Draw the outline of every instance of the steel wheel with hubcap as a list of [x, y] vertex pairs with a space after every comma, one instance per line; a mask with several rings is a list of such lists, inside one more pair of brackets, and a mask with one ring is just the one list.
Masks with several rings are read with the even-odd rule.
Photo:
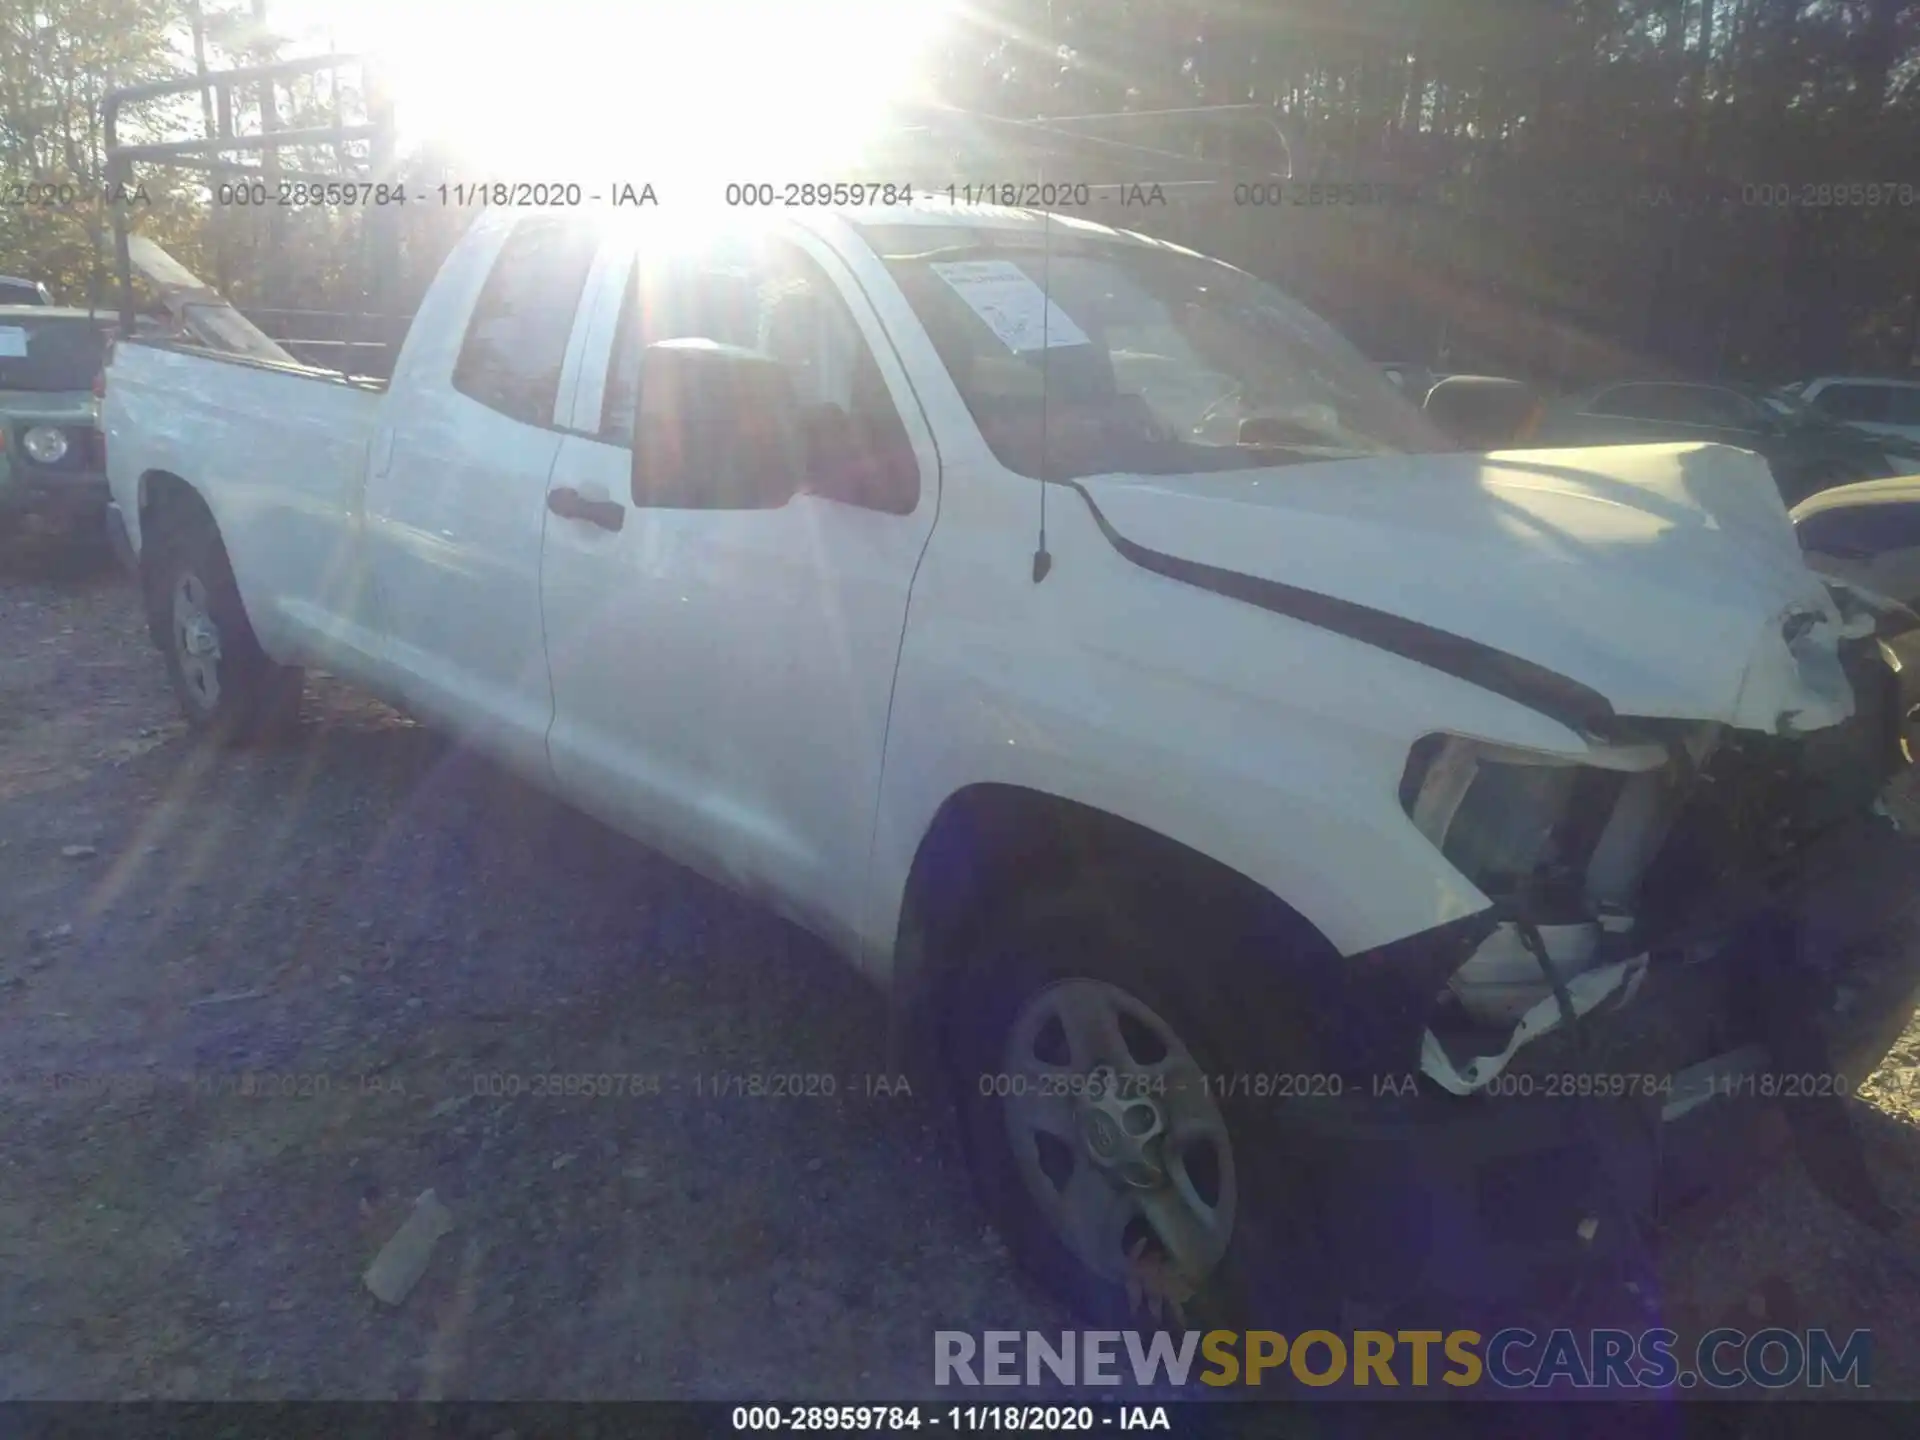
[[1176, 940], [1135, 906], [1127, 885], [1087, 879], [1069, 889], [1019, 900], [981, 927], [944, 1002], [946, 1058], [970, 1163], [983, 1204], [1023, 1269], [1091, 1322], [1280, 1325], [1282, 1313], [1315, 1303], [1318, 1230], [1308, 1176], [1286, 1156], [1281, 1106], [1227, 1106], [1219, 1077], [1236, 1072], [1275, 1072], [1309, 1065], [1285, 1010], [1266, 1004], [1233, 942], [1203, 961], [1205, 942], [1192, 935]]
[[277, 665], [261, 648], [251, 628], [224, 549], [210, 516], [187, 508], [156, 515], [140, 561], [150, 631], [165, 660], [170, 680], [189, 723], [221, 741], [244, 742], [271, 732], [297, 716], [304, 673], [297, 667]]
[[195, 573], [187, 572], [180, 575], [174, 586], [172, 600], [172, 629], [176, 657], [187, 692], [198, 709], [209, 716], [215, 711], [220, 700], [219, 668], [221, 656], [219, 628], [213, 617], [205, 583]]
[[1002, 1107], [1010, 1149], [1030, 1197], [1074, 1255], [1095, 1274], [1122, 1286], [1157, 1268], [1163, 1298], [1182, 1303], [1195, 1293], [1224, 1258], [1233, 1227], [1236, 1198], [1231, 1136], [1203, 1072], [1170, 1023], [1140, 999], [1107, 981], [1081, 978], [1053, 982], [1026, 1002], [1010, 1027], [1001, 1062], [1008, 1092]]

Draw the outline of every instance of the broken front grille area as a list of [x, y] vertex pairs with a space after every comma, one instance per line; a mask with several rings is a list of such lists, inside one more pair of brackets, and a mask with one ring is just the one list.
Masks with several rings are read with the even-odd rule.
[[1750, 909], [1798, 882], [1807, 852], [1827, 833], [1872, 811], [1880, 794], [1905, 763], [1900, 746], [1899, 686], [1878, 642], [1870, 637], [1845, 643], [1840, 656], [1855, 693], [1854, 715], [1840, 724], [1793, 738], [1727, 731], [1687, 786], [1670, 832], [1648, 866], [1641, 887], [1638, 929], [1654, 946], [1709, 923], [1728, 908]]
[[[1805, 882], [1809, 856], [1837, 832], [1892, 828], [1874, 814], [1876, 797], [1902, 763], [1895, 675], [1872, 637], [1843, 646], [1842, 661], [1856, 693], [1855, 714], [1847, 722], [1788, 739], [1664, 721], [1633, 724], [1633, 742], [1614, 755], [1652, 751], [1650, 768], [1581, 780], [1577, 770], [1514, 788], [1465, 749], [1439, 749], [1418, 779], [1411, 815], [1495, 904], [1501, 923], [1449, 979], [1430, 1016], [1428, 1075], [1456, 1093], [1472, 1093], [1502, 1074], [1510, 1087], [1537, 1073], [1662, 1076], [1766, 1038], [1740, 981], [1737, 934], [1758, 914], [1773, 917], [1792, 934], [1791, 896]], [[1782, 948], [1806, 1007], [1823, 1011], [1841, 962], [1832, 944], [1789, 941]], [[1515, 824], [1536, 844], [1512, 844]], [[1496, 780], [1482, 799], [1474, 794], [1490, 773]], [[1439, 806], [1451, 772], [1453, 797]]]

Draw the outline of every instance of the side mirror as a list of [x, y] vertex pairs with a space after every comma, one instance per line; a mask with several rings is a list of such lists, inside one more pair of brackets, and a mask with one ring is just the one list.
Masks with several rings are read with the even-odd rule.
[[673, 339], [646, 346], [640, 365], [640, 390], [631, 479], [632, 498], [637, 507], [730, 509], [779, 508], [804, 487], [807, 449], [789, 376], [779, 362], [759, 352], [706, 339]]
[[1540, 409], [1540, 398], [1532, 388], [1519, 381], [1485, 376], [1455, 376], [1439, 381], [1427, 395], [1423, 408], [1437, 425], [1468, 451], [1492, 451], [1524, 442]]

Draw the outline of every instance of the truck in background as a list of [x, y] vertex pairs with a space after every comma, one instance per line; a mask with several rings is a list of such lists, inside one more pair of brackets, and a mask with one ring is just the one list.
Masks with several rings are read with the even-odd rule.
[[52, 306], [54, 302], [51, 293], [43, 283], [20, 277], [0, 275], [0, 307], [15, 306]]

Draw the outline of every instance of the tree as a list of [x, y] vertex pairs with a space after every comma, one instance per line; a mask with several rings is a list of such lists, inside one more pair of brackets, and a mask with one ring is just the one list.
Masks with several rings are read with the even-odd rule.
[[[32, 0], [0, 9], [0, 177], [8, 202], [0, 211], [0, 255], [48, 284], [61, 299], [84, 302], [106, 265], [104, 239], [108, 233], [101, 101], [108, 89], [163, 77], [173, 69], [172, 35], [180, 18], [174, 0]], [[143, 226], [166, 244], [192, 250], [200, 216], [189, 186], [159, 182], [133, 201]]]
[[[1577, 379], [1615, 368], [1721, 370], [1761, 377], [1817, 368], [1903, 366], [1920, 348], [1920, 0], [1102, 0], [984, 0], [960, 9], [927, 73], [938, 100], [1008, 118], [1252, 102], [1274, 107], [1302, 176], [1421, 186], [1420, 203], [1135, 212], [1123, 218], [1285, 281], [1380, 350], [1425, 359], [1444, 330], [1462, 362]], [[8, 179], [99, 178], [98, 98], [106, 89], [192, 65], [190, 0], [38, 0], [0, 18], [0, 165]], [[289, 212], [273, 245], [262, 213], [206, 204], [204, 188], [154, 169], [140, 225], [191, 261], [217, 236], [233, 293], [245, 302], [346, 309], [359, 304], [362, 214]], [[0, 211], [0, 244], [70, 293], [85, 279], [96, 215], [29, 213]], [[201, 44], [216, 67], [262, 54], [254, 0], [205, 0]], [[401, 291], [416, 292], [466, 215], [407, 213]], [[1160, 163], [1114, 149], [1048, 155], [1047, 179], [1123, 178]], [[920, 179], [1004, 179], [982, 146], [951, 147], [927, 157]], [[321, 113], [330, 99], [315, 80], [281, 91], [286, 124]], [[1166, 149], [1216, 156], [1218, 143], [1196, 125], [1170, 134]], [[170, 118], [178, 135], [207, 123], [194, 101]], [[268, 258], [280, 261], [285, 283], [269, 294]], [[325, 153], [284, 158], [324, 168]]]

